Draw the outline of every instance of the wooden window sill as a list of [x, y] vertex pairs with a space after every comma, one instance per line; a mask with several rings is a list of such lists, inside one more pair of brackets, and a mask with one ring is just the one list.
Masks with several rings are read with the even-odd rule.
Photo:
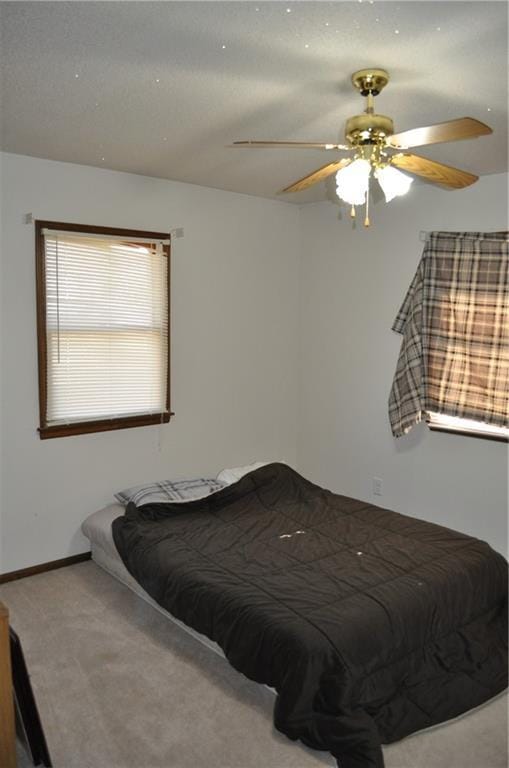
[[168, 423], [173, 415], [172, 411], [160, 414], [151, 414], [121, 418], [108, 419], [47, 426], [39, 428], [39, 435], [41, 439], [46, 439], [116, 430], [164, 423]]

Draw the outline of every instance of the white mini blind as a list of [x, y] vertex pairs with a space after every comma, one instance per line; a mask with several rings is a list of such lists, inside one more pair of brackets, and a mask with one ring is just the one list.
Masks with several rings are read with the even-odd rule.
[[164, 241], [143, 241], [140, 237], [132, 240], [105, 236], [43, 230], [45, 258], [47, 385], [46, 422], [49, 426], [167, 412], [168, 326], [168, 259]]

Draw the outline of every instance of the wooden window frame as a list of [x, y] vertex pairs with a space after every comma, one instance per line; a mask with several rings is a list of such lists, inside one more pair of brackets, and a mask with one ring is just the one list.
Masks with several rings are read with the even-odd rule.
[[170, 408], [170, 294], [171, 279], [170, 275], [171, 255], [170, 244], [164, 245], [163, 249], [167, 259], [167, 298], [168, 332], [166, 395], [166, 410], [161, 413], [154, 413], [108, 419], [90, 420], [54, 425], [47, 425], [47, 341], [46, 314], [45, 249], [43, 229], [90, 234], [117, 236], [121, 239], [136, 238], [145, 238], [157, 240], [170, 240], [170, 234], [154, 232], [37, 220], [35, 224], [36, 284], [39, 399], [39, 414], [40, 424], [38, 430], [41, 439], [53, 438], [131, 428], [164, 423], [168, 423], [173, 414]]

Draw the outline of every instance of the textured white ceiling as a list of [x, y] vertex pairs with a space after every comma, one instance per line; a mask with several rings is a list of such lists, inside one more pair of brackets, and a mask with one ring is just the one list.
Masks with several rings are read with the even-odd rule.
[[[507, 170], [507, 4], [503, 2], [382, 2], [378, 0], [356, 0], [352, 2], [256, 2], [1, 2], [2, 129], [0, 146], [7, 151], [155, 176], [268, 197], [333, 158], [332, 154], [313, 150], [246, 150], [225, 148], [233, 139], [342, 141], [345, 118], [362, 111], [365, 102], [351, 89], [350, 76], [355, 69], [376, 66], [388, 69], [392, 81], [377, 100], [377, 111], [394, 118], [396, 131], [464, 116], [477, 118], [495, 128], [493, 136], [432, 147], [419, 153], [481, 175]], [[325, 183], [307, 191], [283, 197], [297, 202], [326, 198]]]

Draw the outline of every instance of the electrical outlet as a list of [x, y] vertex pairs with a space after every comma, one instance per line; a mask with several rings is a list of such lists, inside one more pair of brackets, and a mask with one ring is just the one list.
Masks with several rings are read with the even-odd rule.
[[378, 496], [382, 496], [383, 492], [383, 482], [381, 478], [375, 477], [372, 480], [372, 490], [373, 494]]

